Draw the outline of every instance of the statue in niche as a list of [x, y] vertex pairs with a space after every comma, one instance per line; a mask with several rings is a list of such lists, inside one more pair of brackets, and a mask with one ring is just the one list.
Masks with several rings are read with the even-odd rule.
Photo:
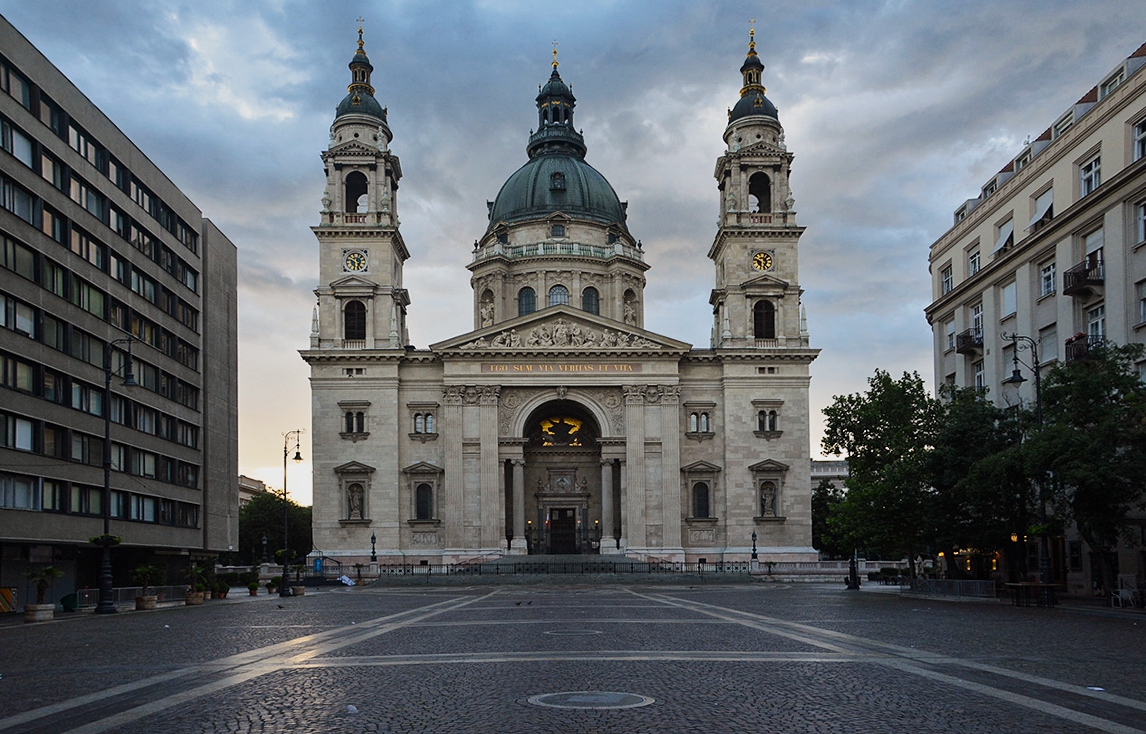
[[363, 489], [360, 485], [354, 484], [348, 490], [348, 518], [352, 520], [360, 520], [364, 519], [364, 493]]
[[776, 490], [774, 485], [770, 482], [765, 482], [761, 488], [761, 517], [776, 517], [776, 512], [775, 504], [776, 502]]
[[487, 327], [492, 326], [494, 322], [495, 311], [493, 301], [484, 301], [480, 306], [481, 327]]

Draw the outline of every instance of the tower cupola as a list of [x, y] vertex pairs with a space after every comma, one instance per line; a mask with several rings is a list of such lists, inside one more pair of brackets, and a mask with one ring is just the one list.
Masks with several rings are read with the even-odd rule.
[[557, 48], [553, 48], [552, 74], [546, 84], [539, 87], [539, 93], [536, 98], [538, 110], [538, 129], [529, 139], [527, 151], [530, 158], [546, 152], [572, 153], [582, 159], [587, 151], [583, 137], [573, 126], [573, 116], [576, 100], [570, 87], [565, 84], [558, 71]]
[[744, 117], [755, 116], [770, 117], [778, 121], [777, 109], [765, 96], [766, 90], [762, 83], [762, 75], [765, 68], [757, 53], [754, 35], [754, 27], [750, 31], [750, 41], [746, 58], [740, 69], [743, 79], [743, 84], [740, 94], [740, 99], [734, 107], [729, 110], [729, 124]]
[[351, 73], [351, 82], [348, 86], [348, 94], [337, 107], [336, 118], [346, 115], [359, 114], [378, 118], [385, 124], [388, 111], [380, 105], [374, 96], [375, 91], [369, 82], [373, 68], [364, 50], [363, 29], [359, 25], [358, 34], [357, 49], [349, 65]]

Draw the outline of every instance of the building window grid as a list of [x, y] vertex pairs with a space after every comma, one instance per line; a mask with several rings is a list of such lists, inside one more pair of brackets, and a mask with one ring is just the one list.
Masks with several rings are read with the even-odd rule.
[[981, 268], [981, 262], [980, 251], [976, 249], [968, 255], [968, 277], [972, 276], [978, 273]]
[[942, 269], [940, 274], [941, 292], [943, 295], [950, 293], [953, 289], [953, 272], [952, 267], [949, 265]]
[[1133, 129], [1133, 160], [1136, 161], [1146, 156], [1146, 119], [1137, 123]]
[[1056, 263], [1052, 261], [1042, 265], [1040, 269], [1040, 297], [1054, 294], [1056, 291]]
[[1101, 160], [1100, 156], [1096, 156], [1088, 162], [1082, 165], [1079, 170], [1080, 184], [1080, 196], [1086, 196], [1093, 192], [1101, 183]]

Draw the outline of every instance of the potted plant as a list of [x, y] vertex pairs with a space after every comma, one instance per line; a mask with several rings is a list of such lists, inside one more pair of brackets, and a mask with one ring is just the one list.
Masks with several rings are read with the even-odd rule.
[[258, 596], [259, 582], [257, 581], [252, 581], [247, 584], [248, 591], [250, 596]]
[[216, 581], [215, 589], [215, 598], [222, 599], [226, 598], [230, 590], [230, 585], [225, 581], [221, 579]]
[[295, 573], [296, 579], [295, 578], [296, 584], [291, 587], [292, 595], [297, 596], [301, 596], [305, 595], [305, 587], [302, 583], [301, 576], [306, 567], [302, 564], [296, 564], [291, 567]]
[[27, 571], [24, 576], [36, 586], [37, 600], [35, 604], [26, 604], [24, 618], [25, 623], [49, 621], [54, 618], [55, 603], [46, 604], [46, 595], [54, 580], [63, 576], [63, 572], [54, 566], [48, 565], [34, 571]]
[[204, 571], [198, 566], [193, 564], [185, 570], [185, 575], [188, 581], [188, 585], [185, 597], [185, 605], [202, 605], [204, 601], [204, 593], [207, 585], [203, 582], [204, 576]]
[[133, 581], [141, 586], [141, 594], [135, 598], [136, 610], [155, 610], [157, 603], [157, 596], [150, 594], [151, 588], [164, 580], [166, 573], [165, 569], [158, 566], [143, 564], [131, 570]]
[[276, 591], [282, 585], [283, 581], [281, 576], [276, 575], [269, 580], [266, 584], [269, 594], [273, 595]]

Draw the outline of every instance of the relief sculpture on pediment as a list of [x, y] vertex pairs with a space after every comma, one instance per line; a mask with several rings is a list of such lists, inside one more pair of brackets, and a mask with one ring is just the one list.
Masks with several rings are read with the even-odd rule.
[[616, 348], [659, 349], [660, 345], [643, 337], [619, 331], [590, 328], [562, 318], [558, 318], [531, 328], [524, 338], [513, 328], [487, 338], [483, 337], [467, 343], [458, 348], [465, 350], [484, 349], [497, 347], [522, 348]]

